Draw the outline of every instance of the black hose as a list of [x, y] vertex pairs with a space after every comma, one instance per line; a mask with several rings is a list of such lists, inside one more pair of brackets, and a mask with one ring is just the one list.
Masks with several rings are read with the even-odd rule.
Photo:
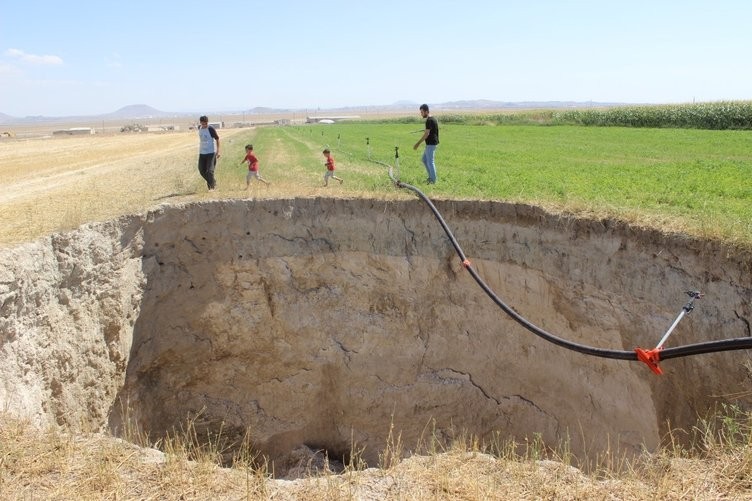
[[[416, 187], [402, 182], [394, 178], [391, 166], [380, 162], [376, 162], [389, 168], [389, 176], [395, 186], [413, 191], [428, 205], [444, 230], [459, 257], [470, 274], [487, 295], [506, 313], [514, 320], [528, 330], [547, 341], [567, 349], [584, 354], [603, 358], [638, 361], [639, 359], [635, 351], [618, 350], [599, 348], [573, 342], [552, 334], [533, 324], [522, 316], [500, 299], [478, 274], [466, 257], [462, 249], [438, 210], [428, 197]], [[662, 360], [716, 352], [746, 349], [752, 349], [752, 337], [743, 337], [724, 340], [704, 342], [660, 350], [660, 356]]]

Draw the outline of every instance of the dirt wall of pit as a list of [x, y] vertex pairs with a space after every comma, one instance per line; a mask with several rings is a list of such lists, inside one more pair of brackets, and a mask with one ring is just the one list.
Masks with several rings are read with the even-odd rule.
[[[232, 201], [164, 207], [146, 214], [90, 226], [1, 252], [0, 406], [24, 415], [77, 427], [122, 429], [125, 414], [153, 437], [170, 432], [191, 417], [199, 432], [239, 439], [248, 429], [255, 447], [277, 459], [301, 445], [342, 456], [357, 448], [371, 465], [394, 429], [407, 449], [463, 431], [491, 440], [496, 435], [521, 439], [537, 434], [549, 444], [566, 439], [574, 453], [592, 455], [607, 449], [627, 451], [656, 446], [666, 422], [686, 427], [728, 395], [750, 392], [749, 352], [732, 352], [665, 361], [663, 376], [655, 376], [641, 363], [592, 358], [556, 347], [524, 330], [496, 307], [464, 269], [435, 218], [420, 201], [299, 199], [259, 201]], [[706, 295], [675, 330], [669, 345], [750, 335], [751, 259], [712, 243], [636, 229], [614, 222], [561, 218], [532, 207], [498, 202], [437, 202], [472, 264], [501, 298], [538, 326], [572, 341], [613, 349], [654, 346], [687, 301], [684, 290], [701, 289]]]

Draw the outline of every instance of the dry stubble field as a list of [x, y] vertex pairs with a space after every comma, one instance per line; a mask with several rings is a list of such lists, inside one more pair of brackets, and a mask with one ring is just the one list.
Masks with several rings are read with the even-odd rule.
[[[198, 140], [194, 131], [168, 133], [152, 133], [51, 137], [0, 141], [0, 178], [3, 188], [0, 194], [0, 208], [5, 216], [0, 234], [0, 244], [12, 244], [22, 242], [56, 231], [72, 229], [93, 219], [102, 220], [129, 213], [137, 213], [165, 201], [182, 201], [207, 196], [205, 186], [196, 169]], [[224, 129], [220, 138], [227, 142], [236, 134], [249, 129]]]

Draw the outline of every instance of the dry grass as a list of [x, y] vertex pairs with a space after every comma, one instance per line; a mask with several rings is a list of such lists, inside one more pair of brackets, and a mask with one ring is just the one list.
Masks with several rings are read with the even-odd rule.
[[197, 194], [195, 159], [195, 134], [177, 133], [161, 135], [130, 135], [36, 139], [0, 142], [0, 176], [4, 189], [0, 196], [0, 206], [5, 216], [5, 222], [0, 233], [0, 243], [14, 243], [29, 240], [55, 231], [71, 229], [90, 221], [107, 219], [130, 212], [137, 213], [170, 197], [185, 197]]
[[[218, 189], [209, 193], [196, 168], [197, 140], [194, 131], [159, 134], [117, 134], [76, 137], [0, 140], [0, 181], [4, 189], [0, 193], [0, 208], [4, 216], [4, 223], [0, 229], [0, 244], [14, 244], [35, 239], [54, 232], [73, 229], [87, 222], [106, 220], [126, 214], [141, 213], [160, 204], [224, 198], [276, 198], [330, 196], [355, 197], [364, 194], [347, 185], [327, 188], [321, 186], [323, 170], [314, 172], [304, 178], [295, 172], [288, 172], [284, 148], [272, 149], [263, 166], [273, 168], [275, 175], [271, 186], [266, 188], [256, 183], [246, 192], [244, 179], [227, 175], [240, 163], [239, 143], [251, 140], [255, 131], [251, 129], [222, 129], [220, 133], [223, 155], [217, 165]], [[394, 192], [396, 198], [408, 195]]]
[[[340, 475], [325, 469], [298, 481], [272, 480], [263, 463], [246, 448], [240, 448], [231, 467], [220, 466], [221, 449], [217, 444], [199, 444], [189, 429], [158, 444], [164, 452], [101, 434], [74, 435], [52, 428], [40, 431], [27, 422], [4, 415], [0, 416], [0, 499], [133, 499], [148, 500], [263, 499], [330, 500], [337, 499], [394, 500], [611, 499], [752, 499], [752, 443], [749, 438], [752, 416], [735, 411], [719, 420], [701, 422], [697, 429], [694, 450], [690, 451], [673, 447], [623, 463], [619, 471], [601, 468], [588, 475], [569, 465], [557, 455], [530, 448], [522, 455], [515, 454], [516, 444], [508, 444], [492, 453], [481, 451], [476, 441], [464, 438], [434, 452], [401, 459], [401, 444], [393, 440], [383, 454], [380, 468], [361, 469], [356, 458]], [[143, 437], [130, 437], [138, 443]]]

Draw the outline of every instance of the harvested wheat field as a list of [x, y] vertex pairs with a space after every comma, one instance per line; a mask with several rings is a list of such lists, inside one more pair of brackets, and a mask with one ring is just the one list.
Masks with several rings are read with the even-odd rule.
[[[440, 225], [419, 199], [403, 191], [374, 200], [346, 190], [326, 191], [304, 179], [283, 179], [250, 199], [242, 187], [228, 183], [209, 193], [196, 171], [196, 133], [180, 132], [0, 141], [0, 208], [4, 212], [0, 274], [0, 497], [14, 499], [707, 499], [752, 498], [748, 424], [736, 409], [752, 402], [750, 353], [736, 350], [662, 362], [664, 376], [656, 376], [642, 363], [593, 357], [560, 348], [530, 333], [495, 306], [466, 272]], [[580, 344], [631, 350], [642, 344], [646, 333], [662, 334], [687, 302], [686, 287], [700, 288], [708, 298], [676, 328], [683, 343], [750, 336], [752, 273], [749, 257], [729, 253], [721, 244], [631, 227], [623, 223], [566, 217], [531, 206], [490, 201], [436, 200], [436, 204], [480, 275], [519, 313], [538, 326]], [[253, 137], [253, 130], [221, 130], [223, 145]], [[283, 151], [269, 152], [280, 163], [287, 161]], [[220, 170], [240, 158], [220, 159]]]

